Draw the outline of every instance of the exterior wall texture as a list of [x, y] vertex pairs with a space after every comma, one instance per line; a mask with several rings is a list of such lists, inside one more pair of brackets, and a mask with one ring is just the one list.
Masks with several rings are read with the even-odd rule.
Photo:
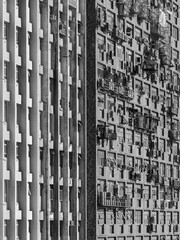
[[[179, 126], [180, 116], [179, 106], [180, 80], [179, 75], [180, 71], [179, 56], [180, 45], [179, 40], [179, 1], [115, 0], [96, 0], [94, 5], [91, 0], [87, 2], [87, 32], [88, 51], [87, 59], [88, 67], [87, 94], [89, 103], [87, 110], [88, 132], [88, 177], [88, 209], [93, 209], [88, 214], [89, 234], [87, 239], [110, 240], [142, 240], [179, 239], [180, 207], [179, 190], [180, 186], [179, 173], [179, 150], [180, 130]], [[93, 136], [95, 121], [96, 123], [96, 148]], [[96, 24], [94, 20], [94, 8], [96, 12]], [[96, 97], [96, 103], [94, 103], [92, 96]], [[93, 210], [96, 206], [96, 218]], [[94, 163], [96, 167], [96, 177], [95, 177]], [[96, 183], [96, 192], [93, 190]], [[92, 230], [95, 224], [97, 229]], [[96, 33], [94, 37], [94, 29], [96, 29]], [[96, 150], [96, 161], [94, 156]], [[94, 112], [96, 108], [96, 117]]]

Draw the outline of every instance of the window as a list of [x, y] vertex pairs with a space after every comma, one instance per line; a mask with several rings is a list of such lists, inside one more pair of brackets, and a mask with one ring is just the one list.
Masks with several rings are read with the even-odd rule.
[[137, 210], [136, 212], [135, 210], [135, 223], [139, 225], [142, 223], [142, 211], [141, 210]]
[[126, 134], [127, 138], [127, 141], [129, 145], [132, 145], [133, 143], [133, 131], [129, 130], [128, 129]]
[[126, 162], [127, 162], [127, 166], [132, 167], [134, 167], [134, 158], [133, 157], [129, 157], [128, 155]]
[[8, 68], [8, 64], [5, 60], [4, 63], [4, 79], [7, 79], [7, 74]]
[[166, 172], [167, 176], [166, 177], [170, 178], [172, 175], [172, 166], [171, 165], [167, 165], [166, 168]]
[[107, 184], [107, 192], [109, 192], [113, 194], [114, 192], [114, 182], [112, 181], [108, 181]]
[[107, 52], [108, 56], [107, 54], [108, 58], [107, 60], [110, 61], [111, 64], [113, 64], [113, 59], [115, 55], [114, 42], [112, 41], [108, 41], [107, 46]]
[[165, 199], [165, 191], [164, 187], [161, 187], [160, 190], [160, 199], [163, 200]]
[[19, 30], [17, 26], [16, 31], [16, 43], [18, 46], [19, 40]]
[[172, 101], [172, 106], [175, 108], [179, 108], [179, 100], [178, 96], [175, 96], [174, 94]]
[[165, 127], [165, 116], [164, 115], [160, 115], [160, 125], [163, 130]]
[[135, 160], [135, 164], [134, 168], [136, 172], [141, 172], [142, 164], [142, 159], [140, 158], [136, 158]]
[[165, 152], [165, 140], [164, 139], [160, 139], [159, 144], [159, 149], [160, 151]]
[[141, 146], [142, 142], [142, 137], [141, 133], [137, 133], [136, 131], [134, 138], [135, 136], [135, 144], [139, 146]]
[[105, 39], [103, 36], [98, 35], [97, 39], [98, 45], [97, 43], [98, 49], [99, 59], [102, 61], [106, 60], [105, 59], [106, 46]]
[[135, 191], [136, 189], [135, 193], [136, 191], [136, 197], [137, 199], [141, 199], [142, 197], [142, 191], [143, 193], [142, 185], [139, 185], [139, 184], [135, 186]]
[[179, 38], [178, 27], [177, 29], [174, 25], [173, 27], [173, 37], [175, 40], [179, 40]]
[[126, 190], [126, 194], [131, 198], [133, 197], [134, 193], [133, 189], [134, 191], [133, 186], [133, 184], [128, 183], [127, 186]]
[[107, 216], [106, 215], [107, 219], [107, 224], [112, 225], [114, 224], [114, 212], [110, 210], [111, 211], [106, 212]]
[[114, 23], [115, 19], [114, 14], [108, 11], [107, 13], [106, 20], [108, 24], [108, 33], [109, 31], [112, 32], [114, 27], [115, 21]]
[[128, 23], [126, 25], [126, 34], [129, 38], [133, 38], [133, 34], [134, 36], [133, 31], [133, 25], [132, 25]]
[[158, 187], [154, 186], [152, 186], [152, 198], [153, 200], [157, 200], [158, 198]]
[[6, 22], [4, 22], [4, 39], [7, 39], [8, 27], [8, 23]]
[[179, 213], [178, 212], [174, 212], [173, 215], [173, 224], [178, 224], [179, 222]]
[[133, 224], [134, 218], [134, 216], [133, 211], [130, 210], [126, 212], [126, 219], [127, 219], [126, 223], [129, 224]]
[[175, 176], [172, 176], [176, 179], [179, 178], [179, 167], [175, 166], [173, 166], [173, 175]]
[[124, 66], [122, 65], [124, 65], [123, 62], [125, 59], [125, 48], [123, 46], [119, 46], [118, 44], [117, 49], [117, 54], [116, 55], [119, 62], [119, 63], [118, 65], [120, 69], [123, 69]]
[[146, 185], [144, 185], [144, 189], [143, 194], [145, 200], [149, 200], [150, 196], [150, 186]]
[[117, 161], [116, 159], [117, 164], [117, 168], [123, 168], [125, 164], [125, 156], [123, 155], [119, 155], [118, 153], [117, 157]]
[[154, 224], [158, 224], [158, 212], [154, 211], [154, 213], [153, 211], [151, 216], [154, 218], [153, 223]]
[[178, 143], [173, 143], [172, 153], [175, 155], [178, 155]]
[[28, 31], [28, 45], [30, 45], [31, 35]]
[[159, 221], [161, 222], [158, 222], [162, 225], [166, 224], [165, 223], [165, 212], [160, 212], [159, 215]]
[[179, 15], [178, 17], [178, 13], [179, 7], [175, 4], [173, 4], [173, 14], [175, 22], [176, 25], [178, 22], [178, 20], [177, 22]]
[[161, 176], [165, 176], [165, 164], [164, 163], [160, 163], [160, 174]]
[[144, 217], [143, 215], [144, 224], [147, 225], [149, 224], [149, 211], [144, 211]]
[[8, 120], [8, 108], [9, 102], [8, 101], [4, 101], [4, 122], [6, 122], [7, 124]]
[[19, 78], [19, 68], [20, 67], [16, 66], [16, 82], [18, 82]]
[[100, 211], [98, 211], [98, 224], [102, 225], [103, 223], [104, 225], [105, 220], [104, 211], [102, 210]]
[[51, 211], [55, 210], [53, 209], [54, 199], [54, 189], [52, 185], [50, 187], [50, 199], [51, 207]]
[[[117, 213], [117, 219], [116, 223], [119, 224], [123, 225], [125, 221], [123, 220], [125, 220], [125, 216], [123, 215], [125, 215], [124, 210], [119, 210]], [[124, 239], [118, 238], [119, 240], [123, 240]]]
[[126, 61], [132, 63], [130, 62], [134, 62], [133, 52], [132, 51], [127, 49], [126, 52]]
[[135, 28], [135, 38], [137, 41], [137, 50], [140, 51], [141, 51], [141, 44], [142, 34], [142, 30], [138, 29], [140, 28]]
[[124, 142], [124, 135], [125, 137], [124, 132], [124, 128], [118, 127], [117, 128], [117, 133], [118, 141], [120, 144]]
[[143, 146], [147, 148], [149, 147], [149, 136], [146, 134], [144, 134], [143, 137]]
[[167, 225], [171, 224], [171, 214], [172, 213], [168, 212], [166, 214], [166, 224], [169, 224]]

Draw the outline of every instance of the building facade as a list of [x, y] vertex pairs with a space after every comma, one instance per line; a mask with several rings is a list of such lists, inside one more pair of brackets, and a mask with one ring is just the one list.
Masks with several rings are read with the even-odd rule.
[[180, 80], [179, 76], [180, 72], [179, 57], [180, 46], [179, 37], [179, 11], [180, 1], [176, 0], [171, 1], [139, 0], [132, 1], [128, 0], [99, 0], [87, 2], [87, 116], [87, 217], [88, 240], [94, 239], [103, 240], [177, 240], [180, 236], [180, 204], [179, 193], [180, 187], [179, 156], [180, 124], [180, 111], [179, 106]]
[[86, 239], [86, 213], [85, 209], [86, 203], [86, 138], [86, 104], [85, 100], [86, 92], [86, 64], [85, 39], [86, 29], [85, 0], [26, 0], [2, 0], [0, 4], [0, 110], [0, 130], [1, 134], [0, 145], [0, 240], [29, 240]]

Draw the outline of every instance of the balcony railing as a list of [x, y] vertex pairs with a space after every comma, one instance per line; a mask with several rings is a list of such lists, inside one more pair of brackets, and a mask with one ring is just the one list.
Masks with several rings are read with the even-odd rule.
[[123, 86], [118, 83], [111, 80], [105, 79], [99, 79], [98, 82], [98, 86], [101, 90], [106, 91], [107, 91], [112, 94], [114, 94], [120, 97], [129, 99], [133, 99], [134, 97], [134, 92], [132, 88], [131, 87]]
[[113, 196], [109, 197], [105, 196], [102, 194], [100, 194], [98, 203], [99, 203], [100, 206], [105, 207], [120, 208], [128, 208], [132, 207], [131, 199], [129, 198], [121, 198]]

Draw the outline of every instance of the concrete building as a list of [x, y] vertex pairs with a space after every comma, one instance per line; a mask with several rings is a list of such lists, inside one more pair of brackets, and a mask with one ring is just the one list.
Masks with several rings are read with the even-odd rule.
[[85, 138], [86, 132], [86, 104], [85, 100], [86, 92], [86, 71], [85, 33], [86, 27], [85, 0], [1, 0], [0, 5], [0, 111], [0, 131], [1, 135], [0, 142], [0, 240], [29, 240], [86, 239], [86, 213], [85, 209], [86, 203], [86, 160], [86, 142]]
[[0, 239], [7, 240], [147, 240], [180, 240], [180, 201], [179, 197], [180, 183], [180, 148], [179, 144], [180, 138], [180, 69], [179, 14], [180, 0], [99, 0], [93, 1], [77, 0], [1, 0], [0, 8], [0, 121]]
[[88, 240], [94, 239], [101, 240], [177, 240], [180, 236], [180, 201], [179, 197], [180, 183], [179, 161], [180, 119], [179, 99], [180, 89], [180, 76], [179, 53], [180, 49], [179, 34], [179, 12], [180, 0], [169, 1], [161, 0], [133, 0], [98, 0], [96, 1], [87, 1], [87, 117], [87, 220]]

